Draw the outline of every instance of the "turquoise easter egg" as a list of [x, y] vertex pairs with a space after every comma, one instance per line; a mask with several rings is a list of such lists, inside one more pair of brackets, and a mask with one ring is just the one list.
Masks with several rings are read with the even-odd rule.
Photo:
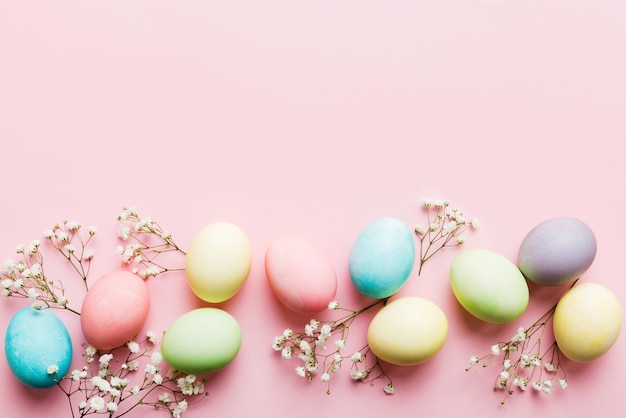
[[360, 234], [353, 245], [349, 258], [349, 272], [352, 282], [358, 291], [364, 295], [373, 298], [383, 298], [391, 296], [399, 290], [407, 280], [414, 265], [415, 253], [415, 245], [412, 232], [405, 223], [398, 219], [389, 217], [385, 217], [377, 220], [366, 227]]
[[38, 310], [30, 307], [26, 307], [18, 311], [11, 320], [6, 331], [5, 344], [5, 353], [11, 371], [23, 384], [35, 388], [48, 388], [53, 386], [64, 377], [70, 367], [72, 356], [72, 346], [69, 334], [62, 321], [49, 309]]
[[219, 308], [207, 307], [192, 310], [179, 317], [169, 326], [164, 335], [161, 344], [161, 351], [164, 359], [169, 365], [177, 370], [191, 374], [205, 374], [217, 371], [225, 367], [234, 360], [240, 348], [242, 335], [240, 327], [234, 317]]

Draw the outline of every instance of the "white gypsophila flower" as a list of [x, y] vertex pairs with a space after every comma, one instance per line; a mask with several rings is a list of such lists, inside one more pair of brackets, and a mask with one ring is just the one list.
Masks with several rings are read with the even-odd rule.
[[156, 341], [156, 336], [154, 332], [152, 331], [148, 331], [146, 334], [146, 336], [149, 342], [151, 343], [155, 343]]
[[73, 221], [69, 222], [67, 222], [66, 225], [67, 229], [71, 231], [75, 231], [79, 230], [81, 226], [80, 223]]
[[383, 388], [383, 389], [386, 394], [394, 394], [395, 390], [393, 385], [390, 383]]
[[58, 298], [57, 302], [59, 305], [63, 307], [67, 306], [68, 302], [67, 298], [64, 296], [62, 296]]
[[366, 370], [363, 370], [351, 369], [350, 374], [352, 379], [357, 381], [362, 380], [366, 378], [368, 374]]
[[562, 389], [566, 389], [568, 387], [567, 380], [564, 378], [563, 378], [559, 380], [559, 384]]
[[87, 402], [85, 401], [81, 401], [79, 405], [79, 410], [83, 410], [87, 408]]
[[336, 340], [334, 344], [335, 344], [336, 348], [339, 350], [343, 349], [345, 346], [345, 340], [343, 339], [338, 339], [340, 340]]
[[444, 226], [444, 231], [448, 233], [452, 233], [457, 227], [457, 225], [456, 221], [448, 221]]
[[161, 353], [156, 351], [152, 353], [151, 357], [151, 361], [152, 361], [154, 365], [159, 364], [163, 361], [163, 357]]
[[301, 340], [299, 346], [300, 349], [303, 353], [307, 354], [311, 352], [311, 348], [309, 342], [305, 341], [306, 340]]
[[272, 347], [275, 351], [279, 351], [283, 349], [284, 344], [286, 341], [286, 339], [282, 336], [275, 336], [272, 342]]
[[140, 392], [141, 389], [140, 388], [138, 385], [136, 385], [131, 388], [130, 393], [135, 396], [137, 396]]
[[139, 366], [139, 362], [136, 360], [132, 360], [127, 363], [128, 369], [130, 371], [134, 371], [138, 370]]
[[40, 295], [39, 294], [35, 288], [29, 288], [28, 291], [28, 298], [32, 300], [35, 300], [39, 299]]
[[325, 324], [321, 327], [320, 332], [320, 336], [322, 336], [326, 338], [330, 337], [332, 330], [331, 326], [329, 324]]
[[83, 260], [88, 261], [92, 260], [94, 257], [94, 251], [90, 249], [88, 249], [84, 251], [83, 256]]
[[295, 369], [296, 374], [301, 377], [306, 377], [306, 372], [305, 368], [301, 366], [297, 366]]
[[473, 229], [477, 229], [479, 226], [479, 220], [477, 219], [472, 219], [469, 223], [469, 224]]
[[470, 364], [473, 365], [477, 364], [480, 360], [477, 356], [471, 356], [470, 359]]
[[171, 402], [171, 399], [168, 393], [166, 392], [165, 392], [160, 395], [159, 396], [159, 402], [166, 404]]
[[94, 226], [88, 226], [87, 230], [88, 230], [89, 235], [92, 236], [97, 232], [97, 228]]
[[96, 354], [97, 350], [96, 348], [91, 345], [88, 345], [85, 351], [86, 355], [90, 356], [94, 356]]
[[103, 368], [108, 367], [109, 363], [113, 358], [113, 355], [109, 353], [108, 354], [104, 354], [100, 356], [99, 361], [100, 367]]
[[491, 352], [493, 356], [498, 356], [500, 353], [500, 348], [499, 344], [495, 344], [491, 346]]
[[415, 227], [415, 231], [418, 235], [422, 235], [426, 233], [427, 232], [427, 228], [423, 225], [418, 225]]
[[137, 342], [133, 341], [129, 341], [127, 344], [127, 349], [128, 347], [129, 352], [134, 354], [138, 352], [139, 352], [140, 348], [139, 344]]
[[320, 380], [323, 382], [327, 382], [330, 381], [330, 374], [326, 372], [320, 376]]
[[287, 359], [287, 360], [292, 358], [293, 350], [291, 346], [287, 346], [289, 347], [286, 347], [281, 350], [281, 354], [282, 358]]
[[340, 306], [338, 302], [336, 301], [331, 301], [328, 305], [328, 309], [331, 310], [335, 310], [340, 309]]
[[124, 224], [120, 224], [117, 231], [117, 236], [123, 240], [127, 240], [131, 235], [131, 230], [129, 226]]
[[289, 328], [287, 328], [282, 332], [284, 333], [282, 335], [286, 338], [290, 338], [293, 334], [293, 330]]
[[45, 231], [44, 230], [43, 237], [46, 239], [52, 239], [50, 238], [54, 237], [54, 231], [50, 229], [49, 229]]
[[152, 380], [155, 384], [160, 385], [163, 383], [163, 377], [159, 374], [158, 373], [154, 375]]
[[464, 243], [465, 242], [465, 238], [464, 235], [461, 234], [456, 237], [456, 241], [459, 245]]
[[557, 370], [555, 366], [552, 361], [547, 361], [549, 362], [544, 363], [544, 368], [545, 368], [547, 372], [554, 372]]
[[156, 374], [158, 371], [157, 367], [153, 364], [150, 363], [145, 366], [145, 372], [149, 374]]
[[351, 357], [350, 357], [353, 362], [358, 363], [362, 361], [362, 353], [359, 351], [358, 351], [353, 354], [352, 353]]
[[106, 404], [107, 411], [112, 412], [116, 412], [118, 408], [118, 407], [117, 403], [111, 401]]
[[90, 403], [91, 408], [95, 410], [95, 411], [99, 411], [103, 409], [106, 405], [105, 401], [102, 397], [98, 396], [95, 396], [91, 398]]
[[53, 365], [48, 366], [47, 371], [47, 373], [48, 375], [52, 375], [58, 373], [59, 369], [58, 365], [55, 364]]
[[12, 287], [14, 283], [13, 280], [9, 279], [4, 279], [1, 281], [1, 285], [4, 289], [8, 289]]

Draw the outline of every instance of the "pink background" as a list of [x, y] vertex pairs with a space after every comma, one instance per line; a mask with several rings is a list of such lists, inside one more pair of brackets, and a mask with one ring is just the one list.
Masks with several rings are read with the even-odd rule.
[[[333, 262], [339, 277], [338, 301], [355, 309], [368, 302], [351, 288], [346, 263], [353, 240], [366, 225], [380, 216], [397, 216], [413, 226], [424, 219], [419, 205], [423, 197], [446, 198], [482, 223], [480, 230], [468, 235], [465, 248], [489, 248], [514, 260], [522, 237], [540, 221], [565, 214], [588, 222], [599, 240], [596, 261], [582, 279], [608, 285], [625, 307], [623, 154], [615, 149], [626, 139], [626, 7], [622, 1], [543, 0], [341, 1], [106, 1], [0, 1], [0, 131], [1, 259], [13, 257], [15, 245], [38, 237], [57, 222], [66, 219], [99, 226], [92, 278], [117, 267], [115, 220], [123, 205], [133, 205], [171, 230], [183, 248], [203, 225], [227, 219], [244, 229], [253, 246], [253, 267], [246, 285], [232, 301], [219, 305], [239, 319], [244, 338], [240, 354], [228, 368], [208, 378], [209, 398], [187, 411], [186, 416], [431, 416], [564, 416], [623, 416], [624, 337], [604, 357], [588, 365], [566, 363], [570, 387], [551, 396], [516, 392], [503, 409], [499, 404], [502, 394], [491, 391], [496, 369], [465, 373], [469, 355], [486, 353], [492, 343], [509, 337], [519, 325], [527, 325], [556, 300], [557, 290], [532, 288], [530, 308], [520, 321], [504, 326], [481, 324], [462, 311], [449, 289], [447, 271], [456, 250], [446, 251], [427, 264], [420, 278], [414, 273], [399, 294], [427, 297], [443, 307], [451, 325], [447, 344], [432, 361], [413, 368], [388, 367], [397, 391], [393, 397], [383, 395], [381, 387], [353, 384], [345, 371], [336, 377], [329, 397], [320, 381], [308, 383], [294, 374], [295, 362], [285, 362], [271, 348], [272, 338], [287, 326], [300, 327], [310, 318], [289, 313], [273, 298], [266, 281], [262, 257], [271, 238], [292, 233], [314, 242]], [[17, 383], [3, 358], [0, 364], [2, 416], [69, 416], [65, 397], [59, 390], [34, 391]], [[153, 305], [146, 328], [161, 332], [179, 315], [203, 304], [190, 293], [183, 274], [170, 274], [149, 282]], [[1, 299], [1, 330], [24, 301]], [[350, 341], [356, 346], [364, 342], [367, 319], [356, 322]], [[82, 341], [76, 317], [63, 316], [77, 346]], [[141, 411], [131, 416], [167, 416], [163, 412]]]

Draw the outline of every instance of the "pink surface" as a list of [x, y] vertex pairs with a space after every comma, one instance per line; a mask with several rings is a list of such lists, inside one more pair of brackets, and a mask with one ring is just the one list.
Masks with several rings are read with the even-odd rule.
[[[227, 1], [0, 2], [0, 159], [2, 207], [0, 257], [13, 257], [15, 245], [28, 242], [64, 218], [99, 227], [91, 276], [95, 278], [119, 267], [115, 220], [123, 205], [133, 205], [168, 229], [184, 248], [199, 229], [215, 221], [232, 221], [248, 234], [254, 254], [249, 280], [234, 298], [220, 305], [238, 319], [244, 336], [241, 351], [233, 363], [207, 381], [208, 399], [188, 410], [184, 416], [390, 416], [593, 416], [623, 416], [621, 379], [626, 366], [623, 335], [605, 356], [590, 364], [566, 363], [569, 387], [550, 396], [516, 392], [502, 408], [501, 393], [492, 393], [495, 370], [464, 371], [470, 355], [486, 353], [494, 342], [509, 338], [520, 325], [527, 325], [556, 300], [555, 289], [532, 287], [530, 308], [520, 321], [503, 327], [481, 323], [464, 312], [451, 294], [447, 274], [455, 249], [437, 255], [401, 289], [400, 295], [426, 297], [441, 306], [449, 319], [450, 333], [443, 350], [428, 363], [414, 367], [389, 367], [397, 394], [385, 397], [380, 386], [355, 385], [344, 371], [334, 379], [331, 396], [322, 382], [307, 382], [294, 374], [295, 361], [287, 362], [271, 349], [272, 338], [286, 327], [300, 328], [310, 319], [283, 308], [270, 291], [262, 264], [267, 244], [280, 235], [296, 235], [308, 239], [330, 257], [339, 277], [337, 297], [343, 306], [357, 308], [369, 302], [355, 293], [348, 276], [347, 261], [353, 240], [365, 226], [380, 216], [395, 216], [414, 226], [422, 221], [421, 197], [446, 198], [482, 223], [480, 229], [467, 235], [466, 248], [489, 248], [515, 260], [522, 237], [539, 222], [558, 215], [582, 218], [596, 233], [599, 254], [582, 280], [609, 286], [626, 307], [623, 260], [623, 155], [616, 150], [626, 136], [626, 7], [621, 1], [450, 0], [434, 2]], [[0, 361], [0, 381], [3, 416], [68, 416], [66, 399], [59, 390], [36, 391], [17, 384], [4, 360]], [[207, 304], [194, 297], [181, 272], [150, 279], [151, 309], [145, 328], [161, 332], [181, 314]], [[0, 327], [3, 331], [24, 300], [1, 299]], [[351, 329], [350, 341], [357, 348], [364, 342], [368, 314]], [[80, 324], [75, 316], [61, 315], [79, 348]], [[81, 283], [70, 284], [71, 270], [52, 263], [72, 291], [80, 292]], [[141, 410], [127, 416], [167, 416], [161, 412]]]

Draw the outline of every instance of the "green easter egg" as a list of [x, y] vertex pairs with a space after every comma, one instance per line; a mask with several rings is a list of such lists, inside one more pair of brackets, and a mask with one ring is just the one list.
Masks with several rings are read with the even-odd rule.
[[520, 317], [526, 310], [529, 300], [529, 290], [526, 280], [516, 265], [502, 255], [492, 251], [481, 249], [473, 249], [462, 252], [453, 260], [450, 271], [450, 281], [453, 292], [460, 304], [471, 314], [481, 320], [492, 323], [508, 323]]
[[172, 323], [165, 333], [161, 343], [161, 349], [164, 360], [172, 367], [180, 371], [191, 374], [204, 374], [214, 372], [224, 368], [235, 358], [239, 351], [241, 343], [241, 332], [240, 327], [235, 318], [228, 313], [218, 308], [207, 307], [193, 310], [181, 316]]

